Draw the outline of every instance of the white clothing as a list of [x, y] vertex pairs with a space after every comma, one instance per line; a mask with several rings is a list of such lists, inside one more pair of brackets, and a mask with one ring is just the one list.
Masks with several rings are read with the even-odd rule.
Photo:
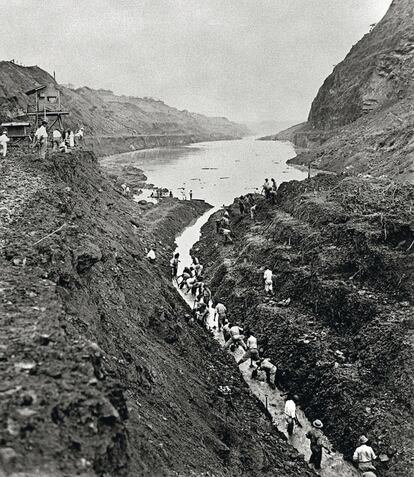
[[376, 455], [371, 447], [365, 444], [363, 444], [356, 449], [353, 456], [353, 460], [356, 462], [361, 463], [365, 463], [370, 462], [376, 459]]
[[292, 418], [293, 420], [296, 416], [296, 405], [294, 401], [292, 400], [287, 400], [285, 404], [285, 407], [284, 411], [285, 415]]
[[230, 331], [230, 333], [234, 338], [240, 336], [243, 331], [243, 329], [238, 326], [232, 326], [229, 331]]
[[35, 133], [35, 137], [40, 141], [43, 138], [47, 140], [48, 136], [48, 134], [45, 126], [42, 125], [37, 129]]
[[62, 136], [59, 130], [55, 129], [52, 134], [54, 140], [57, 140], [62, 138]]
[[267, 369], [272, 373], [276, 373], [277, 367], [272, 363], [271, 362], [269, 358], [266, 358], [261, 362], [260, 367], [262, 369]]
[[72, 149], [74, 146], [74, 134], [72, 130], [69, 135], [69, 145]]
[[7, 142], [11, 141], [10, 140], [6, 134], [2, 134], [0, 137], [0, 145], [1, 145], [3, 149], [2, 153], [3, 157], [5, 157], [7, 152]]
[[256, 351], [258, 347], [257, 343], [257, 339], [253, 336], [251, 335], [247, 340], [246, 345], [247, 343], [247, 348], [251, 350], [256, 349]]
[[273, 278], [273, 273], [270, 269], [266, 269], [264, 273], [264, 279], [266, 283], [271, 283]]
[[215, 309], [216, 313], [220, 315], [225, 315], [227, 310], [226, 309], [225, 305], [218, 303]]
[[146, 257], [149, 259], [154, 260], [156, 259], [156, 257], [155, 253], [153, 249], [150, 249], [151, 250], [147, 253]]

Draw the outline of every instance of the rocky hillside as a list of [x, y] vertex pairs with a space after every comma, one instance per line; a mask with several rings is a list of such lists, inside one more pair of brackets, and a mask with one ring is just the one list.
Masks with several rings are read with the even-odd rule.
[[[241, 216], [237, 202], [229, 208], [235, 244], [223, 245], [223, 238], [216, 233], [214, 215], [202, 230], [202, 240], [193, 248], [205, 265], [205, 275], [216, 299], [225, 296], [230, 316], [242, 321], [246, 329], [252, 330], [264, 352], [279, 367], [280, 379], [285, 388], [299, 395], [301, 406], [311, 419], [320, 418], [325, 424], [326, 433], [337, 448], [351, 459], [360, 434], [366, 434], [372, 439], [375, 450], [386, 462], [378, 465], [378, 477], [414, 477], [413, 400], [414, 333], [413, 322], [414, 239], [413, 214], [414, 187], [407, 184], [397, 184], [385, 179], [369, 179], [321, 174], [309, 180], [284, 183], [279, 187], [275, 206], [256, 195], [257, 215], [253, 222], [248, 215]], [[263, 271], [266, 266], [274, 271], [274, 297], [266, 296], [264, 292]]]
[[[384, 174], [404, 179], [414, 179], [412, 129], [413, 125], [412, 108], [414, 89], [414, 25], [412, 21], [414, 13], [414, 3], [410, 0], [394, 0], [389, 10], [383, 19], [353, 47], [343, 62], [337, 65], [321, 87], [312, 105], [307, 123], [288, 135], [299, 147], [312, 147], [311, 154], [300, 155], [292, 162], [301, 163], [314, 162], [318, 167], [336, 171], [346, 170], [380, 175]], [[286, 139], [286, 133], [273, 139]]]
[[[248, 133], [247, 128], [220, 117], [207, 117], [199, 114], [178, 110], [154, 99], [125, 96], [118, 96], [108, 90], [96, 90], [86, 87], [74, 89], [59, 85], [63, 107], [71, 113], [65, 121], [69, 127], [77, 128], [81, 125], [85, 126], [89, 146], [103, 144], [98, 148], [98, 153], [104, 153], [106, 148], [112, 148], [109, 152], [142, 148], [168, 144], [179, 144], [205, 140], [240, 138]], [[37, 66], [25, 67], [4, 61], [0, 63], [0, 119], [10, 119], [26, 111], [30, 99], [25, 92], [39, 85], [56, 84], [52, 76]]]
[[[252, 397], [233, 360], [204, 329], [189, 325], [184, 318], [188, 310], [170, 282], [168, 266], [175, 234], [209, 206], [202, 202], [167, 199], [159, 206], [138, 204], [122, 196], [114, 182], [99, 170], [96, 158], [89, 152], [67, 155], [52, 155], [44, 161], [15, 149], [0, 164], [2, 182], [0, 218], [0, 366], [2, 380], [0, 390], [0, 475], [11, 477], [101, 477], [180, 476], [233, 477], [244, 475], [263, 477], [272, 475], [305, 477], [313, 474], [272, 426], [259, 403]], [[152, 264], [145, 259], [145, 248], [155, 243], [158, 263]], [[217, 390], [222, 384], [232, 388], [232, 402], [228, 402]]]

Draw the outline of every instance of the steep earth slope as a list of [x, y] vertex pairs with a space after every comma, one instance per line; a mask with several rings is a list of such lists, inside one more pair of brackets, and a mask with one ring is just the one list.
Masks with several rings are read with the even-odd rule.
[[[413, 285], [414, 275], [414, 230], [413, 223], [414, 187], [380, 180], [319, 175], [309, 181], [284, 183], [279, 187], [276, 205], [271, 205], [257, 195], [258, 213], [256, 221], [241, 215], [236, 202], [231, 208], [231, 227], [236, 238], [234, 245], [223, 245], [222, 237], [215, 234], [215, 215], [202, 231], [202, 240], [195, 247], [195, 251], [205, 262], [208, 281], [216, 298], [225, 301], [231, 317], [242, 321], [246, 328], [254, 332], [265, 354], [278, 364], [281, 384], [299, 395], [302, 406], [311, 418], [322, 418], [331, 441], [350, 459], [360, 434], [367, 434], [373, 441], [375, 450], [390, 457], [390, 461], [378, 469], [381, 476], [406, 477], [414, 475], [414, 413], [413, 404], [414, 328]], [[263, 272], [266, 265], [275, 272], [274, 297], [264, 295]], [[292, 301], [288, 307], [277, 304], [288, 298]]]
[[[193, 218], [209, 207], [203, 202], [166, 200], [159, 206], [139, 205], [123, 197], [98, 167], [95, 157], [86, 151], [71, 155], [53, 155], [44, 161], [16, 150], [1, 162], [0, 255], [0, 366], [2, 379], [0, 390], [0, 475], [10, 477], [135, 476], [269, 476], [312, 475], [298, 455], [273, 428], [259, 404], [249, 392], [233, 362], [205, 330], [189, 326], [184, 319], [187, 309], [168, 280], [168, 262], [173, 246], [173, 236]], [[145, 247], [155, 245], [159, 263], [151, 264], [145, 258]], [[232, 388], [232, 401], [228, 401], [217, 390], [221, 384]]]
[[[249, 133], [247, 128], [220, 117], [207, 117], [199, 114], [178, 110], [154, 99], [125, 96], [118, 96], [110, 91], [93, 89], [86, 87], [75, 89], [62, 86], [57, 86], [62, 94], [62, 105], [71, 113], [65, 120], [69, 127], [76, 128], [82, 125], [86, 127], [89, 146], [93, 146], [98, 153], [122, 152], [133, 148], [138, 149], [163, 145], [188, 143], [204, 140], [239, 138]], [[35, 101], [24, 94], [38, 85], [57, 84], [47, 72], [36, 66], [24, 67], [11, 62], [4, 61], [0, 63], [0, 119], [9, 119], [25, 112], [30, 101]]]
[[312, 104], [307, 123], [298, 128], [272, 138], [293, 140], [299, 147], [311, 147], [310, 153], [301, 154], [291, 162], [304, 164], [312, 160], [319, 168], [337, 171], [347, 170], [378, 175], [384, 174], [410, 180], [414, 177], [412, 129], [413, 125], [412, 106], [414, 87], [413, 75], [414, 69], [414, 25], [412, 21], [414, 13], [414, 3], [410, 0], [394, 0], [389, 10], [383, 19], [353, 47], [343, 62], [337, 65], [322, 86]]

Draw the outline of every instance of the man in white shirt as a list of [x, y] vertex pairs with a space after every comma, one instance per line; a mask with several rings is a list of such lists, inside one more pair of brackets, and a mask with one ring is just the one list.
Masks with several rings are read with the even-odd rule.
[[230, 337], [224, 346], [224, 349], [228, 349], [231, 345], [237, 346], [241, 346], [245, 351], [247, 350], [247, 346], [244, 342], [243, 328], [242, 328], [236, 324], [236, 325], [230, 327], [229, 331], [230, 333]]
[[252, 333], [249, 333], [249, 336], [246, 343], [247, 347], [247, 350], [237, 364], [239, 365], [243, 363], [249, 359], [250, 357], [251, 361], [250, 367], [253, 367], [253, 361], [257, 361], [259, 358], [259, 354], [257, 340]]
[[54, 151], [59, 150], [61, 142], [62, 142], [62, 137], [61, 133], [58, 129], [54, 129], [52, 135], [53, 148], [52, 150]]
[[5, 157], [7, 152], [7, 144], [10, 140], [7, 134], [7, 130], [4, 130], [1, 136], [0, 137], [0, 144], [2, 147], [2, 153], [3, 157]]
[[215, 308], [214, 320], [217, 316], [218, 330], [220, 332], [224, 324], [226, 317], [227, 310], [224, 304], [218, 302]]
[[[277, 367], [271, 362], [269, 358], [261, 358], [263, 359], [259, 360], [257, 370], [261, 370], [265, 371], [266, 375], [266, 380], [272, 389], [275, 389], [276, 385], [276, 377]], [[253, 373], [256, 371], [255, 369]]]
[[268, 268], [266, 268], [266, 269], [263, 276], [265, 284], [265, 293], [271, 295], [273, 295], [273, 272]]
[[35, 135], [36, 144], [40, 145], [39, 146], [39, 157], [43, 159], [46, 157], [47, 146], [48, 134], [46, 129], [47, 121], [43, 120], [41, 126], [36, 130]]
[[361, 472], [370, 471], [375, 471], [375, 468], [372, 462], [377, 458], [371, 446], [368, 445], [369, 441], [366, 436], [362, 435], [359, 439], [359, 446], [355, 451], [353, 455], [353, 461], [358, 464], [358, 468]]
[[294, 428], [294, 425], [297, 418], [296, 415], [296, 396], [292, 396], [291, 394], [288, 394], [286, 399], [284, 411], [287, 425], [287, 431], [290, 437], [291, 436], [292, 436]]

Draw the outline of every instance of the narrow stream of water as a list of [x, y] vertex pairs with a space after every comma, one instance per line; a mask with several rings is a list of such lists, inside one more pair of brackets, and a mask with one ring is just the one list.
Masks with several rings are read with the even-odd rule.
[[[297, 415], [302, 427], [296, 426], [292, 438], [287, 435], [284, 413], [285, 401], [279, 390], [272, 390], [265, 381], [251, 378], [252, 370], [249, 366], [250, 359], [239, 367], [246, 382], [252, 391], [267, 407], [273, 419], [274, 425], [287, 436], [290, 444], [298, 450], [308, 462], [310, 455], [309, 441], [305, 436], [306, 432], [312, 428], [311, 424], [298, 406]], [[180, 253], [181, 268], [191, 265], [190, 249], [200, 238], [202, 226], [207, 222], [209, 218], [219, 207], [210, 210], [196, 221], [193, 225], [186, 228], [176, 239], [176, 252]], [[348, 462], [343, 459], [343, 455], [338, 452], [328, 453], [324, 451], [322, 462], [322, 468], [319, 474], [324, 477], [356, 477], [360, 476], [359, 472]], [[223, 346], [224, 342], [222, 333], [215, 331], [214, 312], [210, 305], [210, 313], [208, 325], [214, 332], [214, 336]], [[176, 283], [174, 283], [178, 291], [192, 309], [194, 308], [194, 296], [179, 289]], [[239, 360], [243, 352], [239, 347], [234, 354], [235, 360]]]
[[[193, 245], [199, 240], [201, 227], [206, 223], [211, 215], [225, 204], [230, 204], [237, 196], [259, 191], [265, 178], [275, 178], [277, 184], [293, 179], [300, 180], [307, 176], [307, 172], [287, 165], [286, 161], [296, 154], [290, 142], [258, 141], [251, 137], [238, 141], [229, 141], [209, 142], [183, 147], [167, 148], [127, 153], [101, 159], [102, 165], [114, 163], [124, 166], [132, 165], [141, 168], [148, 177], [148, 181], [158, 187], [165, 187], [173, 191], [175, 197], [188, 197], [191, 189], [194, 198], [207, 200], [214, 207], [176, 237], [177, 248], [181, 260], [179, 274], [183, 267], [191, 264], [189, 252]], [[248, 362], [240, 367], [244, 378], [257, 397], [267, 404], [276, 426], [287, 435], [284, 420], [284, 400], [279, 391], [271, 390], [266, 383], [251, 379], [251, 370]], [[342, 455], [336, 452], [329, 455], [324, 452], [321, 475], [325, 477], [357, 477], [359, 474], [352, 465], [344, 461]], [[304, 434], [312, 427], [299, 408], [298, 417], [303, 427], [296, 427], [294, 434], [288, 441], [308, 460], [310, 454], [309, 443]], [[189, 305], [193, 308], [193, 298], [179, 291]], [[221, 333], [215, 333], [216, 340], [223, 341]]]

